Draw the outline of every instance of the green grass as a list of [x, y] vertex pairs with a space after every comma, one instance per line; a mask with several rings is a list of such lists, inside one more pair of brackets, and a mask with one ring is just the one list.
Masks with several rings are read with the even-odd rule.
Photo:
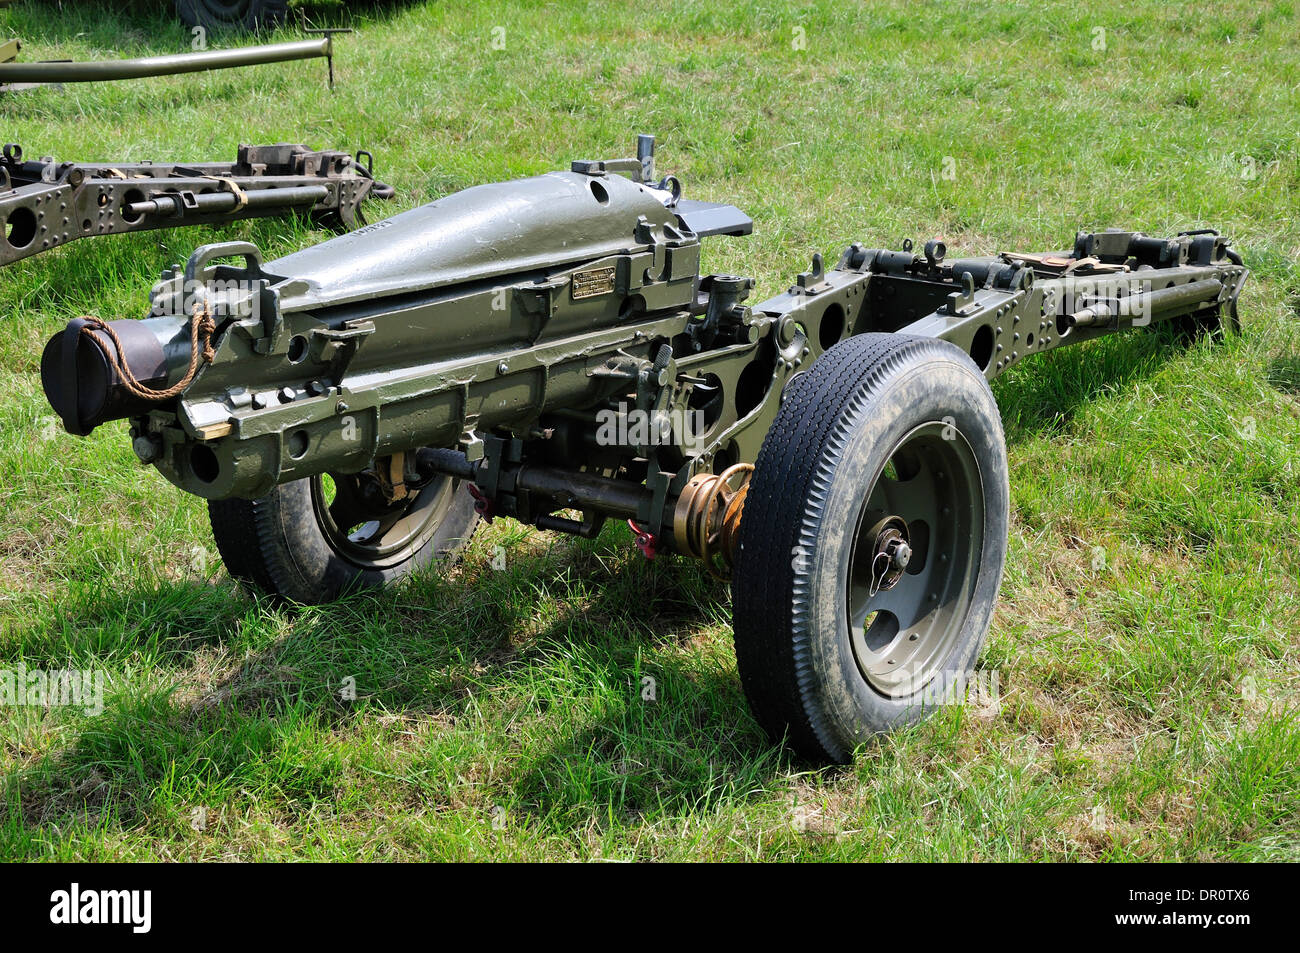
[[[739, 203], [758, 223], [753, 237], [714, 241], [705, 268], [756, 275], [763, 296], [781, 290], [815, 253], [943, 235], [955, 253], [1069, 247], [1075, 229], [1125, 226], [1159, 234], [1210, 224], [1232, 235], [1250, 267], [1240, 339], [1183, 347], [1161, 333], [1117, 337], [1019, 365], [996, 386], [1010, 445], [1013, 519], [1009, 563], [983, 665], [1000, 673], [999, 707], [957, 709], [863, 749], [854, 768], [814, 772], [765, 740], [747, 711], [736, 675], [727, 591], [686, 562], [642, 560], [620, 527], [584, 543], [495, 524], [454, 571], [322, 609], [285, 612], [236, 589], [219, 565], [202, 506], [136, 464], [120, 423], [78, 440], [55, 428], [36, 376], [40, 346], [74, 315], [139, 316], [157, 272], [205, 241], [250, 237], [273, 257], [325, 237], [291, 221], [82, 241], [0, 272], [0, 668], [101, 668], [111, 676], [105, 713], [0, 707], [0, 857], [79, 859], [1201, 859], [1300, 858], [1300, 332], [1299, 22], [1291, 4], [1222, 3], [1204, 11], [1147, 0], [1110, 4], [692, 2], [657, 4], [389, 3], [352, 19], [359, 32], [339, 40], [338, 91], [323, 90], [323, 64], [311, 63], [2, 96], [3, 139], [58, 158], [232, 159], [238, 142], [304, 141], [317, 147], [372, 148], [403, 209], [469, 184], [566, 167], [571, 158], [626, 154], [641, 130], [660, 134], [660, 167], [680, 175], [690, 196]], [[189, 47], [164, 4], [69, 4], [49, 23], [31, 0], [0, 12], [0, 30], [25, 39], [24, 59], [143, 55]], [[640, 700], [641, 676], [656, 679], [657, 701]], [[357, 701], [339, 696], [344, 678], [356, 678]]]

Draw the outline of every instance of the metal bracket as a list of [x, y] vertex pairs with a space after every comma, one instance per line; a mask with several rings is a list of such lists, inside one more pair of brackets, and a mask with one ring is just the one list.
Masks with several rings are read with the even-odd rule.
[[340, 329], [319, 328], [312, 331], [309, 340], [309, 355], [317, 362], [330, 364], [330, 375], [336, 384], [341, 384], [348, 366], [355, 356], [363, 340], [376, 330], [374, 322], [369, 319], [358, 319], [347, 323]]
[[963, 272], [961, 276], [962, 282], [962, 291], [950, 293], [943, 308], [945, 313], [957, 316], [968, 316], [976, 310], [974, 278], [970, 272]]
[[811, 271], [798, 274], [796, 278], [796, 285], [789, 290], [791, 294], [812, 296], [830, 289], [832, 284], [826, 279], [823, 257], [819, 252], [813, 255]]

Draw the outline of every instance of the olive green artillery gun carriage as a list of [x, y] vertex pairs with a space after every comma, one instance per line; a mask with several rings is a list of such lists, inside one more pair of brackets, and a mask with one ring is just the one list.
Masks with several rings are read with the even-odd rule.
[[752, 221], [737, 208], [687, 199], [675, 178], [655, 178], [652, 138], [641, 137], [637, 159], [575, 162], [570, 171], [468, 189], [271, 262], [245, 242], [205, 246], [162, 276], [145, 320], [75, 320], [46, 347], [41, 370], [48, 398], [73, 434], [125, 417], [136, 454], [184, 490], [207, 498], [217, 543], [231, 574], [289, 601], [322, 602], [358, 585], [379, 585], [459, 550], [481, 520], [507, 516], [539, 528], [592, 537], [607, 519], [628, 521], [643, 552], [694, 556], [731, 581], [739, 672], [755, 713], [768, 730], [814, 759], [845, 760], [863, 738], [922, 717], [931, 685], [969, 675], [989, 626], [1008, 541], [1008, 474], [1001, 419], [987, 382], [1029, 356], [1131, 327], [1174, 322], [1190, 332], [1233, 326], [1246, 268], [1224, 238], [1206, 229], [1163, 239], [1120, 230], [1079, 234], [1066, 252], [950, 259], [941, 241], [891, 251], [851, 245], [829, 269], [819, 256], [785, 293], [751, 304], [751, 278], [699, 273], [703, 239], [750, 232]]

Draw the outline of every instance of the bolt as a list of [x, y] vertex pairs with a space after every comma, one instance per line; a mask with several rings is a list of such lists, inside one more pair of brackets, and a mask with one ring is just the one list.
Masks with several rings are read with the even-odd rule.
[[891, 563], [894, 569], [901, 570], [905, 570], [910, 560], [913, 551], [906, 541], [899, 540], [892, 546]]
[[796, 324], [792, 319], [786, 318], [780, 323], [778, 331], [780, 343], [784, 346], [790, 344], [794, 339], [797, 332]]
[[347, 403], [343, 400], [339, 400], [336, 404], [336, 413], [341, 414], [346, 413], [349, 408]]
[[151, 463], [158, 459], [162, 453], [161, 443], [155, 438], [145, 435], [139, 435], [134, 438], [132, 446], [134, 451], [142, 463]]

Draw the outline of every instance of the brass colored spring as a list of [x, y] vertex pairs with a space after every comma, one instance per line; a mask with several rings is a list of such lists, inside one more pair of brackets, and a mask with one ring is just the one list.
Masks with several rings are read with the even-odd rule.
[[[754, 468], [752, 464], [740, 463], [729, 467], [719, 474], [704, 473], [695, 475], [683, 490], [674, 511], [674, 538], [678, 551], [701, 559], [712, 576], [723, 581], [729, 580], [738, 541], [738, 534], [750, 477]], [[740, 482], [733, 486], [738, 477]]]

